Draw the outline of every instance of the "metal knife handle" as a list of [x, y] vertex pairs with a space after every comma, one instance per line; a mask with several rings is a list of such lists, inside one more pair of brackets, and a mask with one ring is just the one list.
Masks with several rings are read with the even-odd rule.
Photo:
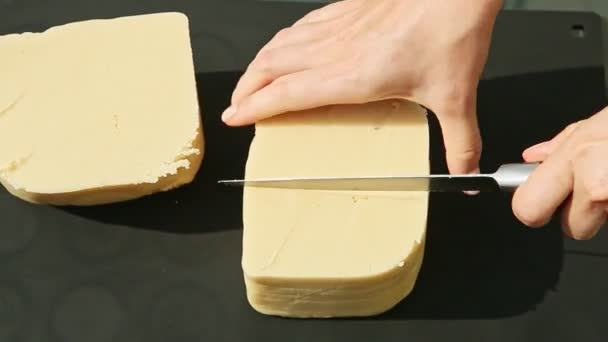
[[514, 164], [505, 164], [499, 167], [497, 171], [492, 175], [502, 190], [512, 192], [516, 190], [522, 183], [526, 181], [529, 175], [538, 167], [539, 163], [516, 163]]

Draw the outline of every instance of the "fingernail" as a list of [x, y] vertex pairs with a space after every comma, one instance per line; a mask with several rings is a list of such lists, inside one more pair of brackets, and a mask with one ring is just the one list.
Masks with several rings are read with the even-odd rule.
[[230, 106], [223, 112], [221, 117], [223, 122], [225, 122], [235, 115], [237, 111], [237, 108], [234, 106]]
[[[464, 193], [465, 195], [474, 196], [479, 194], [480, 192], [476, 190], [474, 191], [464, 191]], [[478, 174], [480, 173], [480, 169], [478, 168], [469, 174]]]

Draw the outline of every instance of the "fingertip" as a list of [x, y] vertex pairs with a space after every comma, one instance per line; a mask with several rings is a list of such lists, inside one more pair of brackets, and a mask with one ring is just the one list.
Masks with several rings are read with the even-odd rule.
[[[477, 190], [470, 190], [468, 191], [464, 191], [464, 194], [470, 196], [475, 196], [481, 193]], [[479, 167], [478, 167], [468, 174], [479, 174], [480, 172], [480, 171]]]
[[234, 106], [229, 106], [222, 114], [222, 120], [226, 125], [234, 127], [239, 126], [243, 126], [248, 125], [254, 123], [253, 119], [244, 114], [240, 107]]
[[250, 115], [246, 115], [240, 108], [237, 110], [231, 107], [224, 112], [227, 117], [222, 116], [222, 120], [226, 125], [234, 127], [250, 125], [255, 123], [256, 119], [251, 117]]
[[523, 151], [522, 156], [526, 162], [536, 162], [543, 161], [547, 157], [550, 152], [550, 142], [546, 141], [529, 147]]
[[237, 113], [237, 107], [233, 105], [231, 105], [222, 113], [221, 118], [224, 123], [228, 123], [230, 122], [232, 117]]
[[[474, 162], [463, 160], [464, 159], [459, 159], [454, 161], [455, 160], [448, 161], [448, 167], [450, 175], [458, 175], [479, 174], [480, 170], [478, 162], [472, 163]], [[471, 196], [475, 196], [480, 194], [480, 191], [476, 190], [467, 190], [462, 192], [464, 195]]]
[[546, 156], [542, 154], [537, 153], [533, 151], [532, 152], [528, 151], [524, 151], [522, 154], [523, 161], [529, 163], [540, 162], [544, 160]]
[[538, 216], [537, 214], [530, 211], [526, 209], [519, 209], [514, 206], [513, 211], [516, 218], [526, 226], [530, 228], [540, 228], [546, 225], [551, 221], [551, 217]]
[[539, 228], [546, 225], [551, 221], [553, 213], [546, 210], [539, 210], [538, 206], [534, 204], [536, 197], [532, 196], [534, 192], [531, 193], [526, 189], [525, 184], [517, 189], [513, 195], [511, 207], [514, 215], [521, 223], [530, 228]]

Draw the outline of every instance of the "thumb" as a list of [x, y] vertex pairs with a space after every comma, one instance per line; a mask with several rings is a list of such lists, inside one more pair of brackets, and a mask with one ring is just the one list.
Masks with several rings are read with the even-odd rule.
[[439, 120], [444, 140], [448, 168], [451, 174], [467, 174], [479, 172], [479, 164], [482, 148], [482, 142], [478, 124], [475, 106], [465, 106], [463, 110], [457, 112], [448, 110], [436, 113]]

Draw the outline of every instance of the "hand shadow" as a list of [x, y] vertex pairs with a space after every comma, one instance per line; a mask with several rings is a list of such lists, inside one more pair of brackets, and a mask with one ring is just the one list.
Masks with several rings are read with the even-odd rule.
[[201, 167], [195, 179], [192, 183], [170, 191], [155, 194], [138, 199], [114, 204], [86, 207], [66, 207], [62, 208], [70, 213], [106, 223], [117, 224], [137, 228], [178, 233], [200, 233], [227, 230], [237, 230], [242, 228], [242, 191], [217, 184], [218, 179], [243, 177], [250, 142], [253, 136], [253, 127], [233, 128], [225, 126], [221, 120], [221, 114], [230, 101], [230, 95], [241, 73], [237, 72], [197, 73], [197, 87], [205, 140], [205, 153]]

